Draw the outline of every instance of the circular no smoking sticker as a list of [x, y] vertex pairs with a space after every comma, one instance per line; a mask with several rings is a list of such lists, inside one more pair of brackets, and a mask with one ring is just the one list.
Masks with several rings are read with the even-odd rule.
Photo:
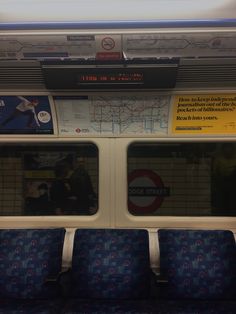
[[139, 169], [132, 171], [129, 175], [128, 180], [129, 184], [128, 191], [128, 207], [131, 212], [135, 214], [144, 214], [151, 213], [157, 210], [161, 205], [164, 199], [164, 197], [169, 196], [169, 188], [164, 186], [164, 184], [160, 176], [155, 172], [151, 170], [143, 169]]
[[102, 48], [105, 50], [109, 51], [115, 48], [115, 40], [113, 38], [109, 37], [106, 37], [102, 39], [101, 44]]

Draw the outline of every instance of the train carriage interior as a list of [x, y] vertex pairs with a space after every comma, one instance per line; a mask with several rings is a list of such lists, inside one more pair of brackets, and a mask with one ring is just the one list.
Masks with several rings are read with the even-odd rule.
[[60, 1], [0, 0], [0, 314], [190, 314], [236, 314], [236, 60], [236, 4], [234, 0], [164, 0], [88, 1], [76, 0]]

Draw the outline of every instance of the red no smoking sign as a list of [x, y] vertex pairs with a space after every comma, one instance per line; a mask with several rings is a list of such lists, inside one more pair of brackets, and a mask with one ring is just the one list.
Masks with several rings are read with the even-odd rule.
[[155, 172], [151, 170], [145, 169], [136, 169], [129, 174], [128, 183], [129, 181], [128, 194], [128, 202], [129, 210], [133, 213], [140, 214], [144, 214], [151, 213], [157, 210], [161, 205], [165, 197], [169, 195], [169, 188], [164, 186], [164, 184], [160, 176]]
[[109, 51], [114, 49], [115, 47], [115, 40], [113, 38], [109, 37], [106, 37], [102, 39], [101, 44], [102, 48], [105, 50]]
[[108, 34], [106, 35], [97, 35], [95, 36], [96, 44], [96, 59], [103, 60], [120, 60], [122, 57], [122, 39], [121, 35], [114, 34]]

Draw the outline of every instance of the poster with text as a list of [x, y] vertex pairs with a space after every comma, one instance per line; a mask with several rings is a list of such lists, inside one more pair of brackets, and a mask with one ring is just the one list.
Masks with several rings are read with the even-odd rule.
[[0, 134], [53, 134], [53, 126], [51, 109], [49, 100], [47, 96], [20, 96], [0, 96]]
[[203, 94], [199, 95], [187, 94], [185, 95], [179, 95], [174, 97], [173, 110], [172, 133], [176, 135], [183, 134], [183, 135], [194, 134], [211, 134], [213, 135], [236, 134], [236, 94]]

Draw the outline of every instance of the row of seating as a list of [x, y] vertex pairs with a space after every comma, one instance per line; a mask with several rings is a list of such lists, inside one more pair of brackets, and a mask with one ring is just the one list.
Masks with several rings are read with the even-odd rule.
[[233, 232], [224, 230], [180, 230], [162, 229], [158, 230], [158, 236], [160, 252], [160, 276], [155, 276], [150, 267], [149, 252], [149, 239], [147, 230], [135, 229], [78, 229], [75, 233], [71, 269], [61, 274], [63, 248], [65, 233], [65, 228], [56, 229], [22, 229], [0, 230], [0, 313], [46, 314], [53, 313], [82, 314], [93, 313], [146, 314], [150, 313], [170, 314], [174, 313], [183, 314], [236, 313], [236, 246]]

